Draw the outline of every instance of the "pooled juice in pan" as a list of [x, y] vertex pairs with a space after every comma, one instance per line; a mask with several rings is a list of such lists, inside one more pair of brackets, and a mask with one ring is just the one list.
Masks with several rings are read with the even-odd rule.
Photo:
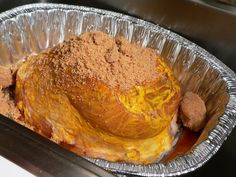
[[172, 160], [176, 159], [176, 158], [181, 156], [185, 154], [191, 150], [193, 146], [197, 141], [200, 135], [200, 132], [194, 132], [187, 128], [184, 128], [183, 131], [180, 136], [177, 143], [176, 144], [173, 148], [161, 161], [161, 162], [165, 163]]

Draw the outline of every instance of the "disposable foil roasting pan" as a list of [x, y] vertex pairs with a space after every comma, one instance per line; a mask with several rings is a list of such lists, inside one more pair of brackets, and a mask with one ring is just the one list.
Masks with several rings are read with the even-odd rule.
[[208, 122], [194, 146], [188, 153], [171, 161], [165, 163], [161, 162], [149, 165], [138, 165], [123, 163], [115, 163], [99, 159], [85, 158], [91, 162], [109, 171], [119, 174], [130, 174], [144, 176], [171, 176], [183, 174], [194, 170], [198, 168], [208, 161], [218, 150], [224, 141], [230, 134], [236, 123], [236, 75], [226, 66], [220, 61], [199, 46], [176, 34], [155, 24], [125, 15], [104, 10], [79, 6], [55, 4], [33, 4], [16, 8], [0, 14], [0, 65], [9, 65], [23, 59], [28, 55], [32, 53], [37, 53], [47, 48], [55, 45], [72, 35], [78, 35], [83, 32], [88, 31], [102, 31], [113, 36], [123, 36], [132, 42], [138, 43], [144, 47], [154, 48], [166, 61], [173, 71], [176, 78], [180, 81], [183, 91], [192, 91], [198, 93], [205, 102], [207, 107], [207, 116]]

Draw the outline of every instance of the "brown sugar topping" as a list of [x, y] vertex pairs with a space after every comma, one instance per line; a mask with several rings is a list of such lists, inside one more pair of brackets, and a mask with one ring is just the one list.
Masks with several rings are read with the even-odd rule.
[[9, 67], [0, 66], [0, 87], [5, 88], [13, 84], [13, 78], [11, 68]]
[[5, 116], [9, 117], [13, 119], [17, 119], [21, 116], [20, 112], [17, 108], [15, 104], [14, 99], [11, 98], [9, 93], [4, 93], [0, 88], [0, 114], [4, 115]]
[[184, 95], [180, 105], [180, 117], [182, 121], [184, 126], [187, 127], [196, 132], [203, 128], [206, 122], [206, 107], [204, 101], [196, 94], [192, 92], [186, 92]]
[[138, 45], [129, 43], [125, 38], [121, 37], [113, 38], [106, 34], [101, 32], [87, 32], [89, 33], [84, 33], [78, 37], [74, 37], [68, 40], [48, 51], [51, 57], [49, 58], [52, 63], [56, 75], [60, 75], [60, 78], [56, 79], [56, 82], [63, 84], [68, 83], [68, 78], [72, 82], [79, 82], [88, 79], [95, 79], [104, 83], [113, 88], [128, 89], [138, 84], [142, 84], [144, 82], [152, 82], [158, 77], [157, 66], [157, 60], [158, 56], [154, 50], [146, 48], [142, 48]]

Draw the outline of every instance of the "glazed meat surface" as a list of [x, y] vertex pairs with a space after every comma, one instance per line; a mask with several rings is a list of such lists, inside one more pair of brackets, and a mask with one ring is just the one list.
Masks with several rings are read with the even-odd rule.
[[32, 55], [28, 57], [26, 62], [21, 66], [17, 73], [16, 84], [16, 101], [26, 123], [32, 125], [36, 131], [58, 143], [81, 155], [115, 161], [121, 161], [146, 164], [154, 161], [163, 153], [171, 148], [174, 135], [170, 133], [171, 121], [177, 113], [178, 107], [180, 100], [180, 88], [171, 71], [160, 56], [158, 56], [154, 50], [146, 48], [142, 48], [136, 44], [131, 44], [125, 39], [120, 37], [114, 38], [100, 32], [85, 33], [78, 37], [72, 38], [55, 47], [37, 55]]

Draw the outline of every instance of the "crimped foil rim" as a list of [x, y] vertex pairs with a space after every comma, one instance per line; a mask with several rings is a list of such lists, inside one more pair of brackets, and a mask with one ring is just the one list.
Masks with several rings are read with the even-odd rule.
[[[177, 34], [174, 33], [157, 25], [145, 21], [140, 19], [118, 13], [105, 10], [81, 6], [67, 5], [61, 4], [39, 3], [21, 6], [7, 11], [0, 14], [0, 23], [15, 17], [20, 14], [28, 13], [39, 10], [51, 10], [55, 9], [60, 10], [75, 10], [83, 12], [90, 12], [102, 15], [108, 15], [118, 19], [128, 20], [134, 24], [142, 25], [148, 28], [161, 33], [168, 39], [175, 40], [182, 46], [189, 49], [196, 54], [209, 63], [211, 67], [216, 69], [222, 78], [225, 82], [228, 90], [229, 98], [224, 114], [220, 117], [219, 122], [215, 128], [210, 131], [208, 136], [206, 140], [194, 147], [192, 151], [176, 159], [165, 164], [160, 163], [143, 166], [144, 165], [138, 165], [123, 163], [117, 163], [111, 162], [104, 160], [85, 157], [89, 161], [94, 163], [97, 165], [110, 171], [122, 174], [131, 174], [145, 176], [174, 176], [183, 174], [194, 170], [200, 167], [204, 164], [216, 153], [233, 129], [236, 124], [236, 74], [218, 59], [212, 55], [202, 48], [193, 43]], [[203, 158], [197, 158], [200, 153]], [[224, 133], [221, 131], [224, 130]]]

